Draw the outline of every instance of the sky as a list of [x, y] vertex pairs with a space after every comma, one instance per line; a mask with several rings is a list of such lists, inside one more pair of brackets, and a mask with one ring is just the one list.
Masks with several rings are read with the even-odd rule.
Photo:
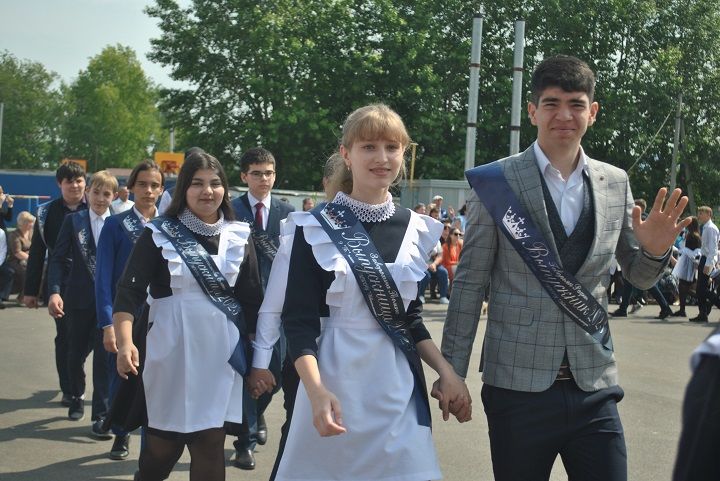
[[[0, 50], [7, 50], [17, 58], [39, 62], [48, 70], [56, 72], [67, 84], [77, 77], [79, 71], [85, 69], [90, 58], [100, 53], [105, 46], [119, 44], [130, 47], [134, 50], [147, 76], [159, 85], [170, 87], [183, 85], [169, 78], [169, 70], [149, 61], [146, 56], [150, 49], [150, 39], [159, 37], [160, 33], [156, 19], [150, 17], [143, 12], [146, 6], [153, 4], [153, 0], [0, 0]], [[188, 4], [189, 0], [182, 0], [180, 5]]]

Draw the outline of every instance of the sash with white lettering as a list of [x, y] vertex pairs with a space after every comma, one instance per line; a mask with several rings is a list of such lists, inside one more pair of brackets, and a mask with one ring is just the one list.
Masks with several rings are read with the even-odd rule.
[[[251, 233], [255, 247], [272, 263], [278, 251], [278, 246], [269, 235], [262, 228], [256, 229], [253, 215], [252, 214], [245, 203], [240, 199], [237, 203], [242, 210], [236, 210], [236, 213], [238, 220], [248, 223], [251, 229]], [[279, 245], [279, 234], [276, 238]]]
[[45, 238], [44, 231], [50, 204], [52, 202], [47, 202], [42, 204], [38, 206], [37, 215], [39, 233], [44, 243], [47, 245]]
[[471, 186], [490, 214], [497, 225], [521, 257], [559, 308], [606, 349], [613, 350], [609, 329], [607, 313], [590, 292], [570, 273], [561, 266], [542, 234], [537, 228], [506, 180], [500, 164], [492, 163], [468, 170], [465, 174]]
[[310, 212], [318, 221], [350, 266], [366, 302], [373, 316], [395, 345], [401, 350], [408, 360], [414, 379], [413, 397], [416, 404], [419, 425], [430, 427], [431, 421], [429, 403], [421, 360], [414, 341], [409, 331], [407, 316], [400, 293], [394, 280], [367, 232], [349, 208], [335, 203], [329, 203], [322, 207], [317, 207]]
[[127, 214], [121, 219], [120, 223], [124, 231], [133, 244], [135, 244], [142, 232], [144, 228], [142, 223], [135, 212], [133, 208], [132, 208], [127, 211]]
[[157, 217], [151, 221], [168, 239], [191, 272], [193, 276], [214, 306], [224, 313], [236, 326], [240, 333], [240, 339], [228, 361], [231, 366], [241, 375], [245, 375], [247, 368], [243, 339], [244, 327], [244, 320], [241, 307], [224, 275], [220, 272], [210, 255], [198, 241], [187, 227], [175, 218], [165, 217]]
[[85, 210], [71, 215], [71, 219], [82, 257], [87, 268], [93, 280], [95, 279], [96, 257], [96, 248], [89, 220], [89, 212]]

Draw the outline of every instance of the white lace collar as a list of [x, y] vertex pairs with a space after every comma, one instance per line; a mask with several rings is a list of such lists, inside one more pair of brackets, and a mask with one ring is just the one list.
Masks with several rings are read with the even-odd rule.
[[350, 208], [360, 222], [381, 222], [387, 220], [393, 216], [395, 212], [395, 205], [392, 200], [392, 196], [389, 192], [385, 202], [376, 205], [365, 203], [351, 198], [341, 190], [334, 199], [333, 202]]
[[224, 219], [224, 215], [222, 211], [219, 212], [219, 220], [213, 224], [208, 224], [204, 222], [195, 215], [189, 210], [189, 209], [185, 209], [177, 218], [190, 230], [194, 233], [200, 235], [207, 237], [212, 237], [220, 234], [225, 222]]

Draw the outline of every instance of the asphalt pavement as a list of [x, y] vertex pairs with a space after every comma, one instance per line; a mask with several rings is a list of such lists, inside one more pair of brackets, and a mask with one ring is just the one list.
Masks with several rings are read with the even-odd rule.
[[[86, 402], [86, 419], [77, 423], [67, 419], [67, 409], [61, 406], [54, 361], [54, 324], [46, 311], [12, 307], [0, 312], [0, 481], [131, 480], [138, 463], [139, 436], [133, 436], [129, 460], [112, 462], [107, 456], [112, 442], [90, 438], [90, 403]], [[717, 326], [717, 322], [697, 326], [680, 318], [654, 319], [660, 310], [655, 306], [647, 306], [629, 317], [610, 320], [625, 398], [619, 406], [626, 433], [629, 461], [629, 479], [633, 481], [658, 481], [670, 479], [679, 435], [682, 398], [690, 375], [688, 360], [693, 349]], [[481, 378], [477, 370], [485, 319], [483, 315], [475, 344], [468, 381], [474, 401], [474, 418], [470, 423], [443, 422], [437, 410], [434, 414], [434, 436], [444, 478], [451, 481], [493, 480], [485, 417], [480, 399]], [[267, 480], [276, 454], [281, 423], [284, 418], [281, 395], [270, 406], [266, 415], [269, 430], [268, 443], [256, 452], [257, 468], [253, 471], [242, 471], [232, 466], [232, 438], [226, 440], [227, 480]], [[431, 302], [426, 305], [425, 319], [430, 332], [439, 345], [446, 307]], [[189, 480], [189, 457], [186, 451], [169, 480]], [[553, 468], [552, 481], [567, 479], [559, 459]], [[426, 367], [429, 385], [437, 378]], [[688, 315], [697, 315], [697, 308], [688, 307]], [[713, 310], [709, 319], [716, 321], [719, 314]], [[90, 380], [91, 361], [86, 363]]]

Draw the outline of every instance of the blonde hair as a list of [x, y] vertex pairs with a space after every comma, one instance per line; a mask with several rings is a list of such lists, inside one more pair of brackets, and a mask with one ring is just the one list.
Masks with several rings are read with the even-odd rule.
[[[383, 139], [397, 142], [401, 144], [404, 152], [411, 140], [401, 117], [393, 110], [385, 104], [377, 103], [358, 108], [347, 117], [342, 128], [342, 135], [340, 142], [345, 149], [350, 150], [354, 142], [358, 141]], [[349, 194], [353, 189], [352, 172], [345, 166], [341, 153], [337, 152], [328, 159], [328, 164], [332, 159], [335, 163], [338, 157], [344, 163], [336, 166], [326, 182], [326, 193], [334, 192], [333, 197], [339, 190]], [[406, 176], [406, 167], [404, 161], [393, 186]]]
[[28, 223], [35, 222], [35, 218], [30, 212], [26, 211], [22, 211], [18, 214], [16, 222], [17, 226], [23, 225], [27, 225]]
[[697, 208], [697, 212], [699, 213], [703, 213], [708, 214], [711, 218], [713, 215], [713, 211], [711, 207], [707, 206], [701, 206]]
[[106, 170], [102, 170], [97, 172], [93, 174], [88, 184], [88, 188], [93, 188], [95, 185], [101, 188], [106, 187], [111, 189], [113, 193], [118, 193], [118, 181], [116, 177]]

